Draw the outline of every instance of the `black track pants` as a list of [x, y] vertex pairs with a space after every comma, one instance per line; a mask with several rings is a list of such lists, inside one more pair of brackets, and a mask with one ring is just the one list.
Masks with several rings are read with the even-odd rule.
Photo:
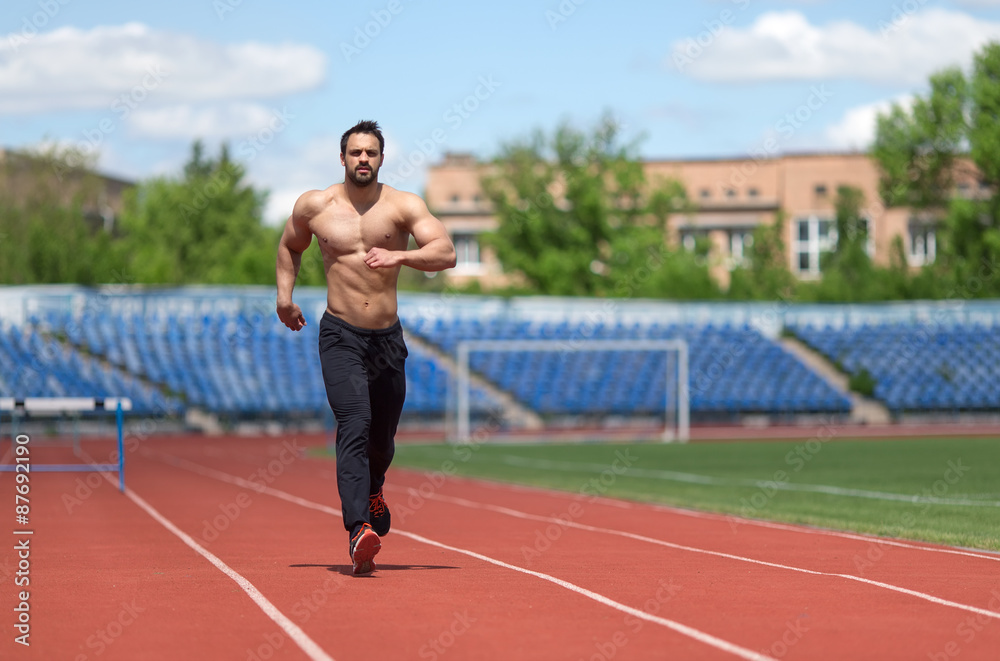
[[382, 486], [394, 453], [394, 437], [404, 402], [406, 387], [404, 365], [408, 354], [399, 322], [388, 328], [375, 330], [359, 328], [349, 324], [327, 311], [322, 318], [319, 335], [319, 353], [329, 403], [337, 420], [336, 453], [337, 477], [345, 527], [351, 537], [365, 523], [369, 522], [369, 495], [377, 493]]

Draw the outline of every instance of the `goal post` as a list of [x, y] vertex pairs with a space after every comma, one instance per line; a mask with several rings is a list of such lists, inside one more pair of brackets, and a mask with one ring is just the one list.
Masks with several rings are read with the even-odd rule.
[[470, 443], [472, 435], [472, 373], [470, 363], [472, 354], [479, 352], [549, 352], [567, 355], [591, 352], [657, 352], [666, 354], [666, 390], [663, 403], [664, 427], [661, 437], [666, 442], [676, 441], [687, 442], [690, 434], [689, 353], [687, 341], [680, 339], [646, 340], [468, 340], [459, 342], [456, 348], [457, 367], [456, 388], [457, 442]]

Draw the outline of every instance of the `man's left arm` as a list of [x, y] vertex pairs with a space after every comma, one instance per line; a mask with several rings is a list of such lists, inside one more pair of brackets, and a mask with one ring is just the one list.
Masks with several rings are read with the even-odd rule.
[[401, 265], [428, 272], [444, 270], [456, 266], [456, 251], [449, 235], [442, 222], [431, 214], [423, 200], [416, 195], [405, 193], [401, 202], [401, 210], [406, 228], [413, 237], [417, 245], [417, 249], [398, 251], [391, 251], [380, 248], [372, 248], [365, 257], [365, 263], [371, 268], [388, 268]]

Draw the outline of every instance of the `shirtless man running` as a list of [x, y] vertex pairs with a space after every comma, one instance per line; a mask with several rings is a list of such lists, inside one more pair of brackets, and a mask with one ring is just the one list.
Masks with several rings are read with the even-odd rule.
[[[364, 120], [342, 134], [340, 159], [345, 168], [345, 181], [323, 190], [308, 191], [299, 197], [282, 233], [276, 259], [277, 315], [293, 331], [301, 330], [307, 322], [292, 296], [303, 253], [315, 235], [322, 252], [328, 290], [327, 307], [320, 324], [319, 351], [328, 400], [337, 420], [336, 455], [338, 487], [355, 575], [374, 570], [373, 557], [381, 549], [380, 537], [389, 532], [390, 520], [381, 489], [394, 452], [394, 436], [405, 398], [404, 364], [407, 353], [397, 312], [397, 281], [401, 265], [425, 271], [439, 271], [456, 266], [455, 248], [446, 230], [419, 197], [377, 182], [384, 155], [384, 139], [376, 122]], [[411, 234], [418, 248], [407, 250]]]

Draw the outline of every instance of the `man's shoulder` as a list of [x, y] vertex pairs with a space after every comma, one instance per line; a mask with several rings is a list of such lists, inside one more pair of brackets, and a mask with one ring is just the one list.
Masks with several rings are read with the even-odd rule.
[[307, 218], [311, 218], [326, 208], [335, 201], [337, 194], [334, 186], [321, 190], [310, 190], [301, 194], [295, 203], [294, 210], [295, 215]]
[[415, 194], [397, 189], [387, 184], [381, 183], [381, 196], [383, 200], [396, 207], [402, 210], [412, 210], [424, 205], [422, 198]]

